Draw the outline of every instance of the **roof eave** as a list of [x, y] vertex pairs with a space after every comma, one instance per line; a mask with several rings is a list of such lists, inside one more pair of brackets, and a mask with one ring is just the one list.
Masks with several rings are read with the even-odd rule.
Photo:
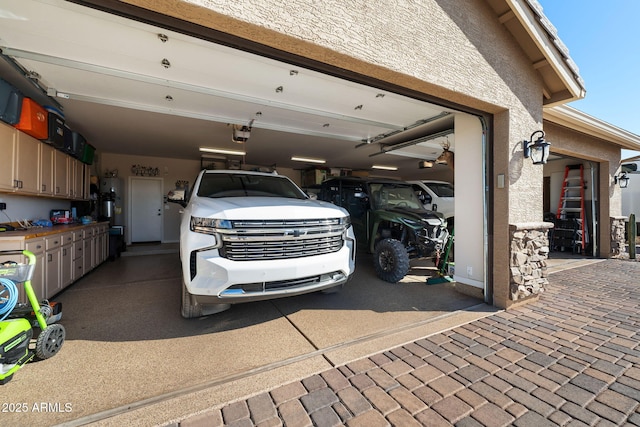
[[551, 67], [565, 89], [546, 95], [543, 102], [544, 106], [552, 106], [559, 105], [584, 98], [586, 93], [582, 79], [579, 75], [577, 67], [568, 54], [568, 50], [557, 36], [555, 28], [542, 12], [542, 8], [536, 0], [505, 0], [507, 4], [527, 33], [532, 41]]
[[563, 126], [606, 141], [626, 149], [640, 151], [640, 136], [610, 124], [571, 107], [564, 105], [548, 107], [543, 108], [543, 120]]

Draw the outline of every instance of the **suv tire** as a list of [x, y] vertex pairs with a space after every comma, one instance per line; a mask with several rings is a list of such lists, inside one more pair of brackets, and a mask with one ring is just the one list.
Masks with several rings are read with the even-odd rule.
[[376, 243], [374, 255], [374, 265], [376, 273], [382, 280], [392, 283], [396, 283], [404, 277], [409, 272], [409, 257], [403, 244], [397, 240], [389, 238]]
[[184, 282], [182, 282], [181, 313], [182, 317], [188, 319], [202, 316], [202, 307], [196, 303], [193, 299], [191, 295], [188, 291]]

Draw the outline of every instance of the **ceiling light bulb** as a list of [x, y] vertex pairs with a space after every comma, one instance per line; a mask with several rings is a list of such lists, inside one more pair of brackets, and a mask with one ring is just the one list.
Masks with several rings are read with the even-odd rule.
[[373, 165], [372, 168], [373, 169], [383, 170], [396, 171], [398, 170], [398, 167], [392, 166], [377, 165]]
[[201, 147], [198, 149], [202, 152], [218, 153], [219, 154], [238, 155], [243, 156], [247, 153], [245, 151], [225, 149], [217, 148]]
[[293, 156], [292, 155], [291, 160], [296, 161], [306, 162], [311, 163], [315, 163], [322, 164], [326, 163], [326, 161], [322, 159], [316, 159], [304, 157]]

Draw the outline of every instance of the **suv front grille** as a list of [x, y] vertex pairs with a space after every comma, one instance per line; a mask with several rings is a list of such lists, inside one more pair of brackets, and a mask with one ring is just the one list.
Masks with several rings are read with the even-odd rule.
[[218, 230], [222, 237], [222, 247], [220, 251], [221, 256], [236, 261], [275, 260], [305, 257], [331, 253], [339, 251], [343, 245], [343, 240], [342, 236], [346, 226], [338, 219], [313, 219], [311, 220], [272, 220], [232, 221], [232, 229]]

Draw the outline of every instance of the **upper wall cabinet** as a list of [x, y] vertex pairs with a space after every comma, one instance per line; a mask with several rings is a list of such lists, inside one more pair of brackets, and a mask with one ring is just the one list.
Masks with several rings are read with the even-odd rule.
[[37, 195], [70, 199], [83, 199], [89, 197], [84, 190], [88, 187], [86, 169], [84, 164], [65, 153], [18, 130], [11, 126], [4, 123], [0, 123], [0, 176], [0, 192], [9, 192], [28, 195]]

